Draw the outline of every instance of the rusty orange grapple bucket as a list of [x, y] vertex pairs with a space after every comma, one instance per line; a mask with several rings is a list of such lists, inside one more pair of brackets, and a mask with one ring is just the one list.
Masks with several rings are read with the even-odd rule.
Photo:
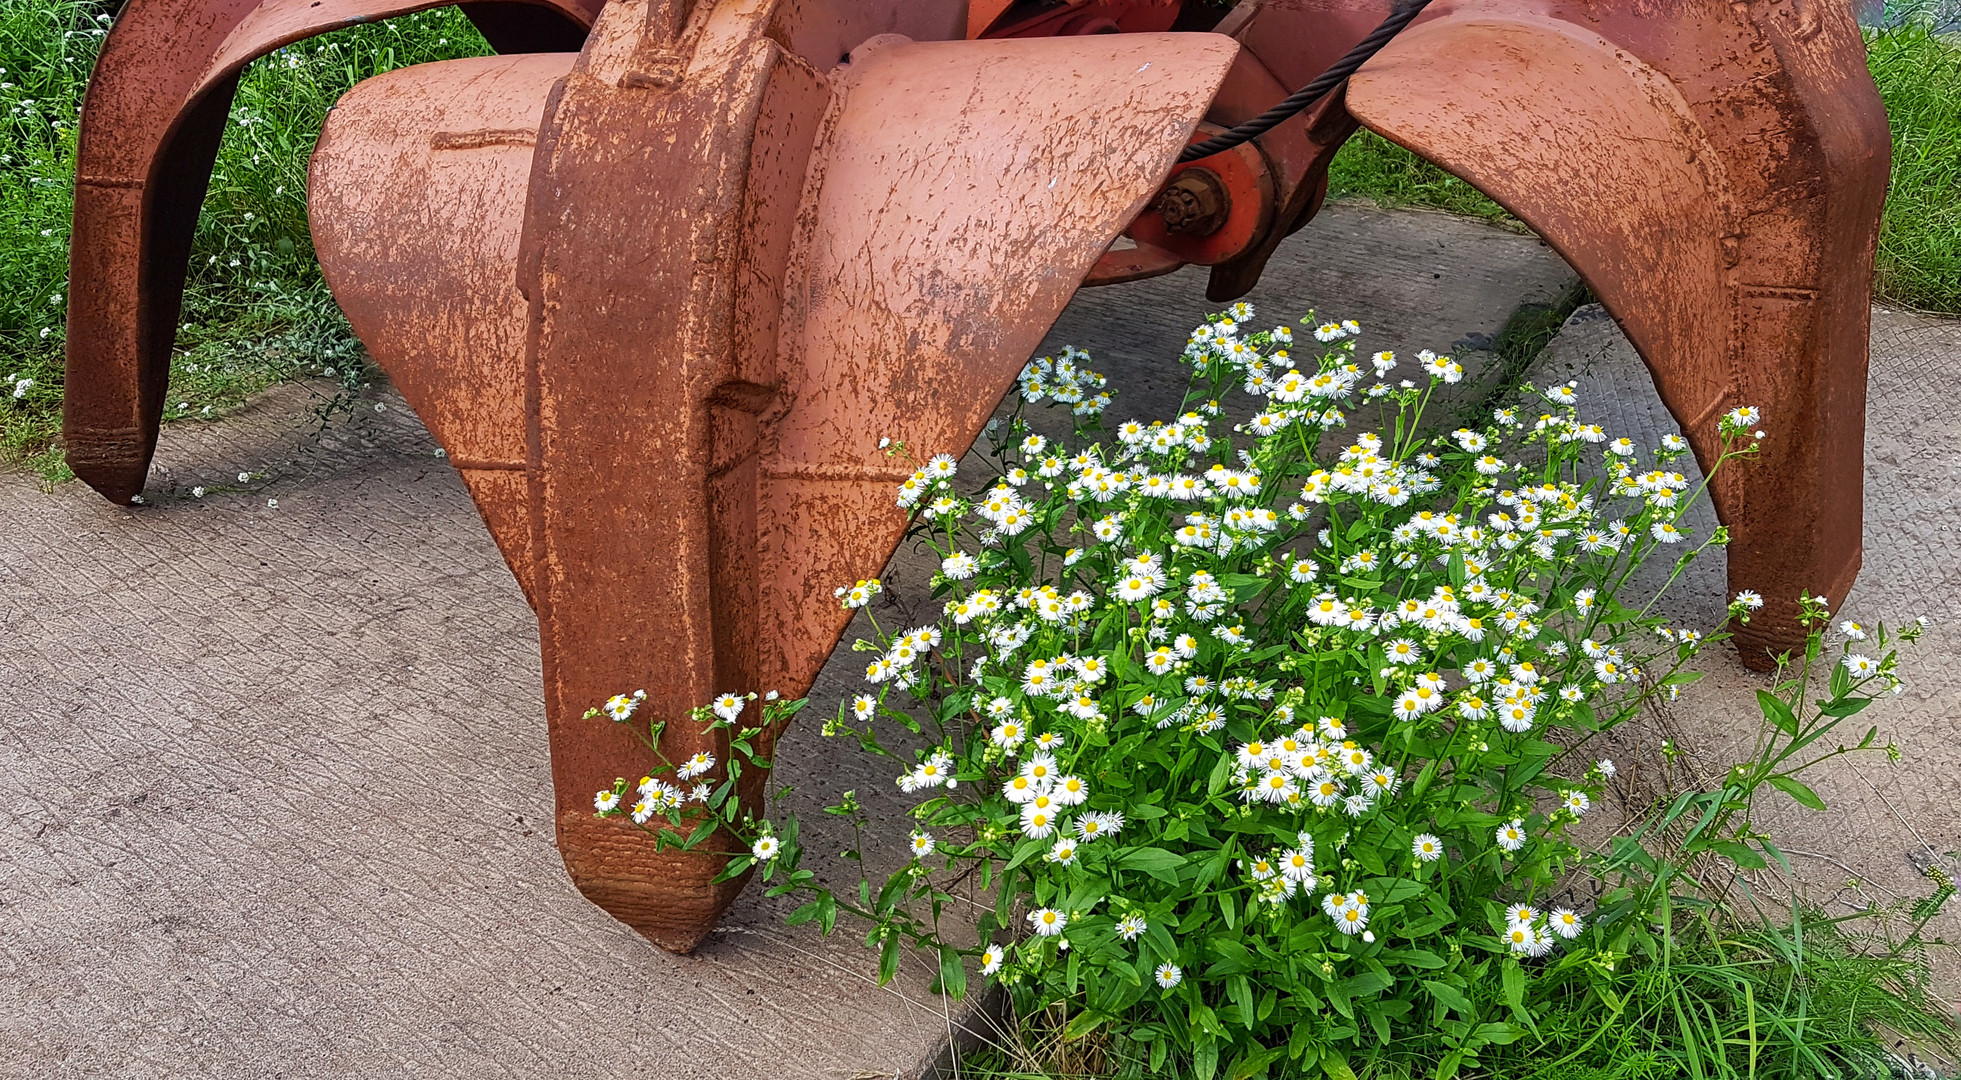
[[[596, 903], [665, 947], [689, 950], [714, 926], [741, 882], [715, 883], [720, 857], [667, 851], [590, 812], [591, 793], [650, 760], [629, 732], [580, 717], [622, 687], [645, 685], [654, 714], [675, 719], [730, 686], [806, 690], [847, 623], [831, 587], [878, 573], [905, 528], [881, 435], [929, 453], [964, 451], [1075, 289], [1206, 264], [1217, 301], [1249, 290], [1277, 243], [1320, 208], [1330, 156], [1360, 124], [1464, 177], [1531, 225], [1578, 270], [1635, 343], [1703, 463], [1719, 452], [1718, 418], [1742, 403], [1762, 406], [1767, 448], [1757, 468], [1720, 473], [1712, 495], [1732, 535], [1730, 577], [1771, 602], [1738, 636], [1750, 659], [1796, 643], [1800, 592], [1842, 600], [1858, 570], [1869, 280], [1888, 163], [1887, 127], [1849, 6], [1835, 0], [1685, 0], [1661, 12], [1632, 0], [1439, 0], [1328, 99], [1230, 152], [1175, 166], [1188, 140], [1252, 118], [1316, 76], [1387, 15], [1384, 0], [1249, 0], [1228, 11], [1189, 0], [550, 0], [463, 5], [501, 55], [409, 67], [361, 83], [332, 112], [311, 165], [310, 213], [323, 270], [356, 331], [449, 453], [539, 617], [561, 850], [575, 884]], [[432, 6], [383, 0], [131, 0], [107, 40], [84, 108], [75, 204], [65, 438], [75, 473], [119, 504], [140, 493], [157, 438], [190, 238], [240, 68], [270, 50], [344, 24]], [[727, 748], [678, 724], [666, 734], [670, 755]]]

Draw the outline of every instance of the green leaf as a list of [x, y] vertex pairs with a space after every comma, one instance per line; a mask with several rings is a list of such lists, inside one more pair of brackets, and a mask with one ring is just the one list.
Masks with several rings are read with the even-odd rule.
[[888, 984], [896, 973], [900, 958], [901, 936], [895, 929], [887, 932], [881, 947], [879, 966], [878, 983], [882, 986]]
[[1437, 1001], [1466, 1019], [1474, 1019], [1476, 1010], [1473, 1002], [1457, 988], [1438, 980], [1423, 980], [1421, 984]]
[[1193, 1072], [1197, 1080], [1210, 1080], [1216, 1074], [1219, 1054], [1219, 1045], [1216, 1039], [1208, 1038], [1201, 1041], [1195, 1049], [1193, 1061]]
[[1798, 722], [1790, 707], [1780, 699], [1766, 691], [1759, 689], [1756, 694], [1760, 709], [1765, 717], [1780, 731], [1789, 736], [1794, 736], [1798, 729]]
[[1208, 797], [1216, 796], [1225, 791], [1229, 783], [1234, 758], [1229, 754], [1221, 754], [1208, 778], [1207, 789]]
[[1179, 870], [1186, 864], [1183, 857], [1161, 848], [1153, 847], [1142, 847], [1126, 852], [1118, 862], [1124, 868], [1140, 870], [1151, 876], [1174, 886], [1179, 883]]
[[1365, 971], [1345, 980], [1344, 988], [1351, 997], [1370, 997], [1393, 985], [1395, 979], [1385, 974], [1374, 971]]
[[1230, 1080], [1249, 1080], [1253, 1077], [1266, 1075], [1270, 1065], [1286, 1053], [1286, 1048], [1282, 1046], [1268, 1049], [1257, 1049], [1241, 1058], [1233, 1067], [1230, 1073]]
[[950, 946], [940, 947], [940, 961], [941, 983], [944, 994], [957, 1000], [963, 998], [966, 992], [966, 975], [963, 960], [959, 952]]
[[1231, 976], [1227, 981], [1227, 996], [1237, 1008], [1242, 1026], [1251, 1029], [1255, 1023], [1253, 995], [1250, 984], [1243, 974]]
[[1324, 1050], [1320, 1061], [1323, 1071], [1330, 1080], [1357, 1080], [1356, 1075], [1346, 1060], [1330, 1047]]
[[1074, 1015], [1066, 1025], [1064, 1035], [1065, 1039], [1078, 1039], [1091, 1033], [1114, 1018], [1107, 1014], [1092, 1010], [1087, 1010]]
[[1792, 777], [1786, 776], [1773, 776], [1767, 781], [1770, 785], [1787, 794], [1800, 804], [1815, 811], [1826, 811], [1826, 803], [1808, 786]]
[[1873, 699], [1869, 697], [1859, 697], [1857, 698], [1843, 698], [1821, 705], [1820, 711], [1822, 715], [1837, 718], [1848, 718], [1862, 711], [1871, 704]]
[[1763, 869], [1768, 865], [1763, 858], [1745, 844], [1739, 842], [1726, 840], [1717, 840], [1710, 843], [1710, 848], [1729, 859], [1742, 869]]
[[1471, 1037], [1484, 1045], [1507, 1045], [1520, 1039], [1525, 1033], [1523, 1028], [1509, 1023], [1488, 1023], [1477, 1026]]
[[717, 820], [711, 816], [705, 818], [687, 838], [683, 845], [685, 849], [692, 849], [698, 846], [714, 833], [718, 826]]
[[[1447, 962], [1430, 950], [1412, 948], [1401, 950], [1386, 950], [1382, 955], [1384, 960], [1404, 963], [1412, 967], [1432, 970], [1444, 968]], [[1402, 932], [1407, 935], [1411, 929], [1405, 925]]]
[[1507, 958], [1502, 967], [1502, 979], [1504, 996], [1509, 1007], [1516, 1012], [1524, 1013], [1524, 997], [1526, 986], [1526, 977], [1522, 967], [1516, 959]]

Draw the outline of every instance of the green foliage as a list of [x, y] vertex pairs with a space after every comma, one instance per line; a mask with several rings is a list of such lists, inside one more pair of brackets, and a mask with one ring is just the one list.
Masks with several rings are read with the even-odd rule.
[[[330, 105], [358, 80], [404, 65], [487, 52], [481, 38], [454, 8], [339, 31], [288, 47], [250, 65], [241, 82], [197, 229], [166, 418], [208, 417], [278, 379], [328, 374], [352, 388], [363, 376], [364, 356], [326, 290], [314, 258], [305, 218], [305, 173], [313, 142]], [[51, 447], [59, 426], [74, 155], [82, 94], [115, 5], [94, 0], [0, 0], [0, 376], [0, 461], [28, 461], [55, 480], [64, 474]]]
[[[1107, 1045], [1103, 1060], [1199, 1078], [1510, 1075], [1509, 1068], [1618, 1069], [1614, 1075], [1808, 1075], [1847, 1054], [1787, 1020], [1812, 990], [1776, 982], [1802, 959], [1803, 937], [1740, 939], [1730, 913], [1737, 873], [1785, 861], [1755, 817], [1763, 797], [1821, 805], [1801, 777], [1821, 761], [1882, 748], [1876, 736], [1825, 742], [1896, 681], [1894, 642], [1919, 636], [1842, 624], [1839, 656], [1823, 650], [1824, 605], [1806, 601], [1812, 643], [1759, 698], [1763, 721], [1754, 756], [1709, 787], [1674, 791], [1595, 846], [1573, 828], [1603, 797], [1613, 762], [1588, 760], [1586, 744], [1697, 681], [1686, 665], [1718, 635], [1670, 626], [1622, 587], [1652, 557], [1671, 583], [1724, 532], [1691, 545], [1678, 524], [1703, 490], [1673, 468], [1687, 442], [1642, 449], [1583, 420], [1571, 385], [1528, 391], [1535, 400], [1442, 435], [1423, 430], [1424, 406], [1463, 370], [1447, 357], [1418, 354], [1419, 381], [1391, 381], [1396, 357], [1357, 354], [1354, 323], [1320, 323], [1299, 347], [1289, 327], [1253, 332], [1244, 303], [1196, 330], [1183, 356], [1193, 376], [1175, 419], [1102, 426], [1111, 392], [1077, 349], [1032, 363], [1021, 377], [1021, 403], [1066, 405], [1076, 428], [1068, 442], [1035, 434], [1023, 410], [987, 429], [982, 481], [963, 487], [955, 458], [936, 454], [899, 487], [914, 543], [936, 552], [939, 618], [917, 628], [873, 626], [866, 692], [840, 705], [823, 730], [891, 763], [913, 819], [903, 865], [880, 883], [863, 870], [865, 816], [852, 798], [826, 811], [853, 823], [861, 880], [833, 893], [805, 866], [795, 817], [740, 803], [732, 794], [752, 737], [735, 694], [698, 709], [695, 721], [732, 731], [726, 773], [708, 753], [596, 794], [600, 817], [627, 817], [657, 844], [727, 852], [726, 877], [759, 867], [773, 894], [803, 894], [792, 923], [861, 920], [884, 982], [909, 950], [926, 954], [954, 996], [983, 978], [1062, 1046]], [[1756, 449], [1757, 410], [1741, 406], [1720, 420], [1725, 444], [1711, 472]], [[836, 589], [845, 609], [867, 608], [882, 586], [869, 580]], [[1232, 425], [1223, 401], [1235, 389], [1256, 399]], [[1762, 599], [1741, 593], [1728, 616], [1747, 621]], [[1781, 1024], [1767, 1027], [1759, 993], [1774, 990]], [[623, 695], [604, 707], [617, 720], [635, 706]]]
[[[1744, 925], [1720, 940], [1696, 935], [1664, 958], [1629, 957], [1601, 985], [1613, 1004], [1594, 989], [1561, 983], [1532, 1000], [1538, 1035], [1484, 1053], [1480, 1075], [1500, 1080], [1671, 1080], [1688, 1076], [1749, 1077], [1753, 1062], [1758, 1078], [1885, 1077], [1885, 1046], [1872, 1030], [1877, 1024], [1952, 1048], [1956, 1032], [1941, 1019], [1925, 985], [1926, 963], [1911, 946], [1859, 937], [1813, 911], [1797, 909], [1786, 926]], [[1068, 1042], [1040, 1016], [1024, 1018], [1010, 1036], [965, 1058], [964, 1073], [978, 1080], [1060, 1080], [1064, 1077], [1185, 1077], [1190, 1071], [1177, 1065], [1151, 1070], [1148, 1045], [1116, 1033]], [[1407, 1041], [1356, 1068], [1361, 1080], [1402, 1080], [1431, 1076], [1437, 1053], [1419, 1041]]]
[[1869, 63], [1888, 110], [1893, 134], [1893, 173], [1878, 247], [1876, 289], [1880, 296], [1897, 304], [1961, 316], [1961, 43], [1952, 35], [1935, 34], [1926, 24], [1911, 23], [1897, 29], [1873, 33], [1869, 39]]
[[1485, 220], [1524, 232], [1525, 226], [1492, 200], [1466, 182], [1367, 129], [1360, 130], [1338, 151], [1329, 168], [1329, 196], [1367, 198], [1385, 206], [1406, 206], [1438, 210]]

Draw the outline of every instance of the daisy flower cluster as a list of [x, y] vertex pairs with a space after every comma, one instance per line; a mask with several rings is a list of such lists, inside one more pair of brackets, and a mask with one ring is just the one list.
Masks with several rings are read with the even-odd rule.
[[[759, 738], [771, 738], [806, 703], [782, 700], [778, 693], [724, 693], [687, 714], [698, 739], [726, 749], [726, 758], [709, 748], [671, 757], [664, 736], [668, 722], [640, 713], [648, 698], [644, 689], [615, 695], [584, 715], [587, 720], [602, 718], [631, 729], [657, 766], [634, 782], [622, 777], [593, 794], [594, 813], [601, 818], [622, 818], [656, 840], [660, 847], [692, 847], [715, 830], [702, 830], [691, 841], [675, 830], [719, 817], [729, 826], [752, 834], [746, 854], [751, 861], [766, 863], [774, 859], [784, 846], [767, 821], [756, 816], [755, 808], [729, 802], [744, 768], [767, 768]], [[752, 703], [760, 699], [762, 716], [757, 727], [740, 723]], [[645, 727], [630, 723], [637, 714], [646, 719]]]
[[[1411, 918], [1411, 902], [1493, 852], [1508, 871], [1488, 895], [1547, 888], [1545, 866], [1575, 853], [1564, 832], [1601, 794], [1599, 773], [1561, 779], [1539, 769], [1497, 788], [1465, 781], [1542, 757], [1549, 738], [1606, 727], [1704, 642], [1690, 630], [1637, 639], [1609, 587], [1651, 551], [1683, 541], [1679, 518], [1697, 489], [1673, 466], [1689, 449], [1679, 437], [1642, 449], [1581, 418], [1576, 387], [1554, 386], [1447, 435], [1418, 435], [1423, 405], [1465, 373], [1450, 357], [1421, 352], [1407, 366], [1390, 352], [1359, 353], [1353, 321], [1310, 321], [1299, 342], [1292, 327], [1253, 330], [1251, 305], [1239, 304], [1194, 331], [1184, 352], [1195, 385], [1177, 416], [1101, 426], [1108, 385], [1079, 350], [1030, 364], [1021, 377], [1022, 406], [1057, 400], [1077, 415], [1075, 442], [1034, 432], [1020, 416], [990, 433], [994, 475], [975, 488], [946, 453], [924, 462], [897, 495], [940, 558], [941, 624], [880, 634], [862, 693], [827, 730], [869, 741], [876, 722], [919, 728], [910, 711], [931, 706], [934, 744], [915, 752], [895, 779], [937, 838], [913, 854], [1005, 862], [1004, 896], [1032, 900], [1025, 945], [989, 954], [989, 975], [1032, 980], [1073, 941], [1132, 947], [1137, 960], [1189, 969], [1203, 951], [1183, 939], [1201, 930], [1182, 866], [1241, 906], [1240, 918], [1324, 927], [1322, 941], [1374, 945], [1372, 926]], [[1510, 945], [1535, 957], [1567, 937], [1541, 918]], [[1744, 454], [1754, 413], [1742, 410], [1728, 426]], [[847, 607], [872, 596], [863, 582], [838, 591]], [[1227, 418], [1233, 391], [1250, 402]], [[1317, 867], [1316, 850], [1341, 854]]]
[[[1594, 921], [1566, 900], [1570, 873], [1592, 856], [1568, 832], [1604, 798], [1615, 768], [1573, 751], [1693, 679], [1681, 667], [1722, 634], [1670, 626], [1616, 591], [1652, 553], [1691, 558], [1722, 537], [1685, 537], [1684, 514], [1707, 486], [1683, 472], [1684, 439], [1639, 446], [1587, 420], [1576, 386], [1525, 387], [1520, 400], [1446, 433], [1423, 428], [1425, 407], [1466, 373], [1450, 356], [1361, 351], [1353, 320], [1255, 328], [1253, 307], [1239, 303], [1194, 330], [1183, 353], [1191, 386], [1172, 416], [1105, 424], [1113, 392], [1079, 349], [1029, 364], [1012, 414], [988, 426], [979, 480], [948, 452], [920, 461], [895, 498], [912, 516], [911, 545], [933, 550], [936, 621], [874, 629], [862, 686], [823, 728], [892, 761], [891, 781], [911, 809], [898, 871], [850, 896], [822, 891], [794, 918], [826, 920], [839, 908], [869, 919], [887, 972], [903, 943], [938, 952], [945, 985], [964, 986], [963, 955], [1031, 1010], [1065, 1000], [1103, 1015], [1131, 1015], [1189, 1044], [1195, 1015], [1234, 1017], [1207, 1037], [1258, 1041], [1324, 1020], [1321, 995], [1341, 984], [1361, 1011], [1423, 982], [1466, 987], [1480, 951], [1520, 963], [1588, 945]], [[1715, 468], [1756, 450], [1756, 409], [1725, 416]], [[978, 944], [957, 945], [946, 915], [955, 881], [976, 889]], [[797, 861], [793, 829], [755, 821], [752, 834], [777, 845], [731, 865]], [[1028, 410], [1051, 401], [1067, 408], [1071, 435], [1039, 429]], [[866, 579], [836, 589], [841, 607], [868, 608], [885, 586]], [[678, 774], [628, 798], [688, 806]], [[1847, 652], [1847, 675], [1886, 679], [1886, 668]], [[1763, 601], [1746, 592], [1728, 606], [1742, 620]], [[624, 696], [604, 708], [617, 721], [638, 707]]]

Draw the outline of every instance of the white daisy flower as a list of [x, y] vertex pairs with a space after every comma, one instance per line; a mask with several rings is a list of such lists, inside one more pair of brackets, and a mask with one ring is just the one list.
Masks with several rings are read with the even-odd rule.
[[1055, 832], [1057, 819], [1054, 811], [1037, 809], [1031, 803], [1023, 806], [1020, 818], [1020, 828], [1024, 836], [1033, 839], [1045, 839]]
[[973, 556], [964, 552], [956, 552], [942, 560], [942, 573], [948, 578], [954, 580], [969, 580], [978, 572], [978, 560]]
[[1019, 722], [1008, 721], [994, 727], [990, 735], [990, 740], [998, 747], [1011, 754], [1017, 750], [1025, 739], [1025, 730]]
[[986, 976], [991, 976], [998, 972], [1005, 958], [1005, 950], [999, 944], [990, 944], [981, 952], [981, 975]]
[[759, 861], [768, 861], [774, 859], [780, 851], [781, 845], [779, 840], [773, 835], [766, 835], [757, 839], [752, 846], [752, 854]]
[[1154, 979], [1160, 987], [1166, 990], [1172, 989], [1182, 981], [1183, 976], [1181, 968], [1173, 963], [1167, 962], [1158, 966], [1154, 973]]
[[1497, 828], [1495, 836], [1496, 844], [1506, 851], [1515, 853], [1524, 846], [1526, 836], [1521, 820], [1515, 819]]
[[1442, 857], [1443, 849], [1441, 841], [1437, 836], [1427, 833], [1421, 833], [1414, 838], [1412, 844], [1412, 855], [1421, 862], [1433, 862]]
[[1028, 913], [1027, 920], [1034, 928], [1037, 935], [1044, 937], [1052, 937], [1061, 934], [1067, 925], [1067, 915], [1052, 908], [1040, 908]]

